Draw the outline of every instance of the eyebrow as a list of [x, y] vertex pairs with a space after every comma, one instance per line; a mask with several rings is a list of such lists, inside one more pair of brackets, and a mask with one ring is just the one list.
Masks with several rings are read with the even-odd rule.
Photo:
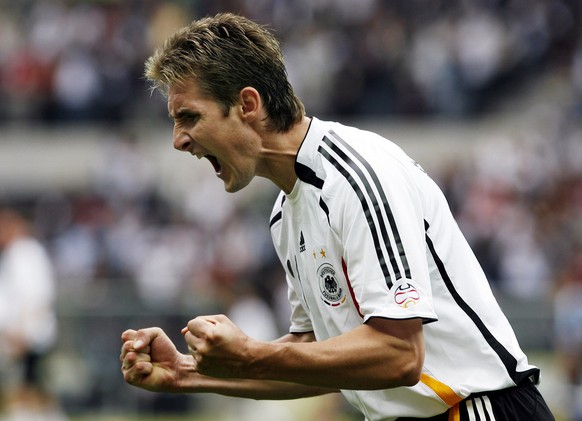
[[177, 111], [174, 117], [169, 111], [168, 116], [172, 121], [183, 119], [186, 118], [193, 118], [191, 117], [197, 118], [201, 116], [201, 113], [194, 111], [186, 110], [185, 109]]

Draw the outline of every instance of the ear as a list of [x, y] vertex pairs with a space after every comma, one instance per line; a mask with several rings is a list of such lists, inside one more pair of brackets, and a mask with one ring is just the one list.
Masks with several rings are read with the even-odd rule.
[[251, 87], [244, 87], [240, 92], [241, 113], [241, 117], [248, 122], [251, 122], [259, 118], [261, 112], [262, 106], [262, 99], [259, 93], [255, 88]]

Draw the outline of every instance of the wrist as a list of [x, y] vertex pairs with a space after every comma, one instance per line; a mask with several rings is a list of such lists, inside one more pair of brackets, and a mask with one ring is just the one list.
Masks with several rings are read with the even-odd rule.
[[180, 393], [184, 393], [195, 392], [199, 386], [196, 381], [196, 379], [199, 375], [196, 371], [196, 364], [193, 356], [189, 354], [178, 354], [176, 366], [176, 385], [175, 392]]
[[251, 379], [262, 380], [278, 380], [277, 375], [284, 359], [285, 350], [289, 344], [287, 343], [263, 342], [250, 340], [247, 348], [248, 352], [247, 363], [244, 369], [244, 377]]

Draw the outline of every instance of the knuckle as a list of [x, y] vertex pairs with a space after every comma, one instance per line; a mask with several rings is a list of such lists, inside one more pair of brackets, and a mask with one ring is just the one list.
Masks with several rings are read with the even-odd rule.
[[128, 329], [124, 331], [121, 336], [122, 340], [125, 341], [129, 340], [136, 335], [136, 331], [132, 329]]
[[126, 382], [130, 384], [134, 384], [135, 382], [133, 377], [130, 373], [130, 372], [126, 370], [123, 374], [124, 380]]

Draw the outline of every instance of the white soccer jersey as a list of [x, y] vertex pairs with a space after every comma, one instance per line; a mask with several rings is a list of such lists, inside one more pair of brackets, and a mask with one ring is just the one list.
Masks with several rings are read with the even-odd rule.
[[424, 319], [425, 359], [421, 380], [416, 386], [372, 391], [342, 391], [346, 398], [364, 413], [367, 420], [391, 420], [401, 416], [422, 417], [440, 414], [473, 392], [496, 390], [512, 386], [532, 375], [537, 379], [539, 370], [528, 363], [506, 318], [495, 301], [484, 273], [454, 220], [442, 192], [426, 173], [395, 144], [373, 133], [313, 118], [307, 134], [297, 155], [295, 167], [299, 179], [289, 195], [280, 194], [271, 216], [271, 231], [278, 255], [286, 270], [292, 311], [291, 332], [313, 332], [318, 340], [325, 340], [353, 329], [373, 317], [396, 319], [420, 318]]

